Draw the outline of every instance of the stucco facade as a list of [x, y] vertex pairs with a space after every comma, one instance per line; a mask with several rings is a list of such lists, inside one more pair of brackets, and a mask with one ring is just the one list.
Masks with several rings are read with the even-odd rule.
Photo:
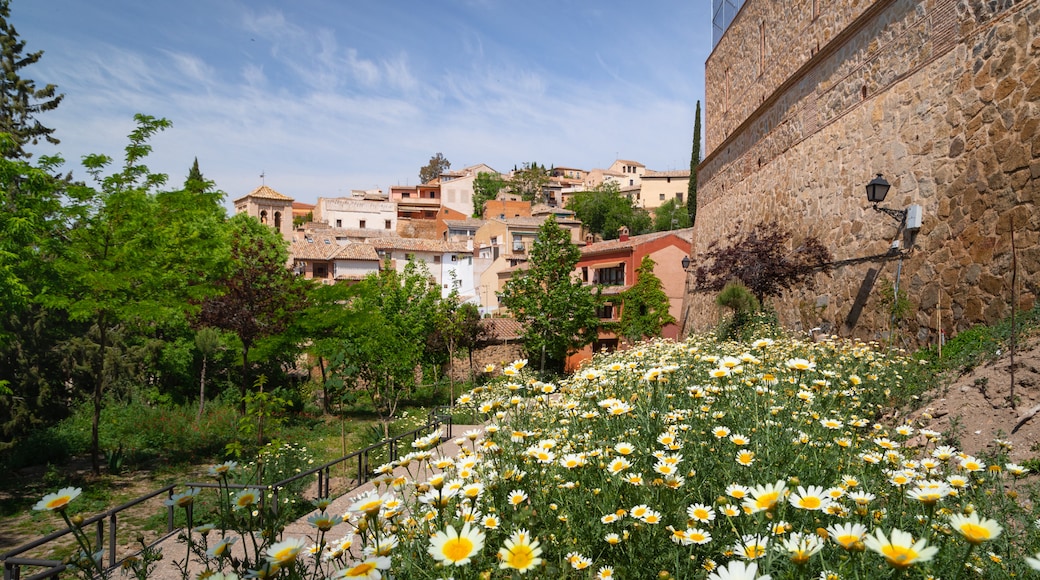
[[[1009, 315], [1013, 299], [1019, 308], [1031, 308], [1036, 298], [1040, 259], [1040, 191], [1040, 2], [1004, 0], [840, 0], [824, 5], [811, 0], [747, 0], [706, 63], [706, 156], [700, 167], [694, 260], [727, 234], [777, 217], [794, 232], [794, 245], [809, 234], [822, 240], [839, 262], [885, 254], [895, 240], [903, 244], [901, 254], [849, 264], [817, 276], [817, 290], [793, 289], [775, 302], [786, 326], [868, 338], [886, 337], [891, 316], [881, 297], [898, 279], [913, 307], [908, 319], [898, 325], [896, 337], [908, 346], [936, 341], [940, 328], [946, 335]], [[916, 203], [923, 208], [923, 227], [915, 237], [899, 230], [895, 221], [870, 209], [863, 186], [879, 172], [893, 184], [884, 206], [900, 209]], [[718, 320], [712, 294], [690, 294], [686, 329], [706, 328]], [[1015, 265], [1019, 286], [1011, 288]]]

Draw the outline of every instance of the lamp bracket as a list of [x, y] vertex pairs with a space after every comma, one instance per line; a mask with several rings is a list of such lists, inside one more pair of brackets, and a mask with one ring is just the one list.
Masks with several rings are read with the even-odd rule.
[[873, 209], [876, 211], [887, 214], [902, 225], [905, 222], [907, 214], [907, 210], [897, 210], [883, 207], [879, 207], [877, 203], [873, 203]]

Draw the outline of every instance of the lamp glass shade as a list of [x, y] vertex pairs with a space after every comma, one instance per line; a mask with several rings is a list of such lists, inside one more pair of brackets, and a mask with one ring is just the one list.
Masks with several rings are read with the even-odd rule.
[[868, 201], [875, 204], [883, 202], [891, 186], [882, 176], [882, 174], [877, 174], [877, 176], [867, 184], [866, 189]]
[[684, 256], [682, 260], [681, 259], [681, 264], [684, 270], [688, 269], [691, 262], [689, 256]]

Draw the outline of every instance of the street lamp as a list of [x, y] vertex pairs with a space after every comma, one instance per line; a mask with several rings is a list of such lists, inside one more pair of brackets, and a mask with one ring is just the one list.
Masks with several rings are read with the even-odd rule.
[[688, 270], [691, 263], [691, 259], [688, 255], [686, 257], [685, 255], [681, 261], [681, 264], [684, 271]]
[[874, 210], [888, 215], [897, 221], [901, 226], [905, 226], [907, 230], [915, 231], [920, 229], [922, 216], [921, 206], [916, 204], [902, 210], [880, 207], [878, 204], [884, 201], [892, 185], [884, 179], [882, 174], [878, 173], [866, 186], [868, 202], [872, 203]]

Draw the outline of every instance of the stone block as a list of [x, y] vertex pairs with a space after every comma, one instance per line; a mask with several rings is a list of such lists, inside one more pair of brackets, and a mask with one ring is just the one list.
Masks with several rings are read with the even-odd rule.
[[1004, 289], [1004, 280], [1001, 278], [988, 273], [984, 273], [980, 277], [978, 285], [981, 290], [992, 295], [998, 295], [1002, 293]]

